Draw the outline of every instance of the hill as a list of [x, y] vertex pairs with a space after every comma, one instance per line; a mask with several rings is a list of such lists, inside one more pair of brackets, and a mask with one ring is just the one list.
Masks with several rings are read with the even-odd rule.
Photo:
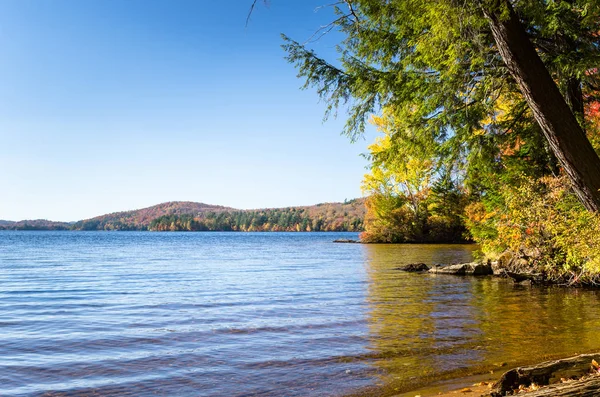
[[0, 230], [68, 230], [72, 228], [72, 223], [51, 221], [43, 219], [38, 219], [36, 220], [23, 220], [18, 222], [1, 220], [0, 223]]
[[157, 218], [165, 216], [176, 216], [174, 217], [186, 216], [199, 217], [207, 213], [218, 213], [226, 211], [234, 211], [234, 209], [226, 207], [195, 202], [179, 201], [175, 202], [168, 202], [141, 209], [112, 213], [76, 222], [72, 228], [76, 230], [147, 230], [151, 222]]
[[193, 202], [169, 202], [142, 209], [108, 214], [76, 222], [71, 228], [75, 230], [141, 230], [164, 231], [362, 231], [365, 211], [364, 199], [356, 199], [342, 203], [325, 203], [312, 206], [242, 210], [226, 207]]

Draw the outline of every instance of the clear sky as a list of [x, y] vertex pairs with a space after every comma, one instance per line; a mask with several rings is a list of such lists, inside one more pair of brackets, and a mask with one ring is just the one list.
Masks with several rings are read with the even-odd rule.
[[[324, 105], [313, 90], [302, 91], [294, 68], [283, 59], [281, 32], [299, 41], [307, 40], [319, 26], [331, 20], [330, 10], [314, 10], [328, 1], [272, 0], [269, 7], [258, 6], [247, 28], [244, 23], [252, 0], [0, 0], [0, 219], [16, 220], [42, 218], [67, 221], [82, 219], [110, 212], [140, 208], [167, 201], [196, 201], [242, 208], [279, 207], [348, 199], [360, 196], [360, 183], [367, 163], [359, 154], [365, 152], [370, 139], [353, 144], [341, 132], [345, 117], [323, 123]], [[311, 45], [318, 52], [333, 58], [335, 37], [331, 36]]]

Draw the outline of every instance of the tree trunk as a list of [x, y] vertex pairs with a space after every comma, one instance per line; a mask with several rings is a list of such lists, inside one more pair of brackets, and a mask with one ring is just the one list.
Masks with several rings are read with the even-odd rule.
[[[504, 373], [489, 394], [494, 397], [500, 397], [519, 389], [520, 386], [528, 387], [533, 383], [545, 387], [540, 390], [522, 394], [524, 397], [569, 396], [598, 396], [600, 388], [600, 375], [589, 375], [592, 367], [592, 360], [600, 361], [600, 354], [585, 354], [569, 358], [546, 362], [536, 365], [516, 368]], [[561, 379], [570, 379], [572, 378], [579, 379], [562, 384]]]
[[523, 397], [596, 397], [599, 395], [600, 385], [600, 377], [595, 376], [585, 379], [562, 384], [552, 385], [533, 392], [523, 394]]
[[552, 150], [572, 182], [574, 191], [587, 209], [596, 212], [600, 210], [600, 160], [573, 113], [537, 53], [509, 2], [505, 0], [479, 0], [484, 14], [489, 23], [494, 38], [499, 51], [509, 71], [518, 84], [520, 89], [532, 111], [537, 122], [540, 126]]
[[565, 99], [567, 103], [576, 117], [583, 119], [584, 113], [584, 103], [581, 82], [578, 78], [574, 77], [570, 77], [567, 81], [566, 86]]

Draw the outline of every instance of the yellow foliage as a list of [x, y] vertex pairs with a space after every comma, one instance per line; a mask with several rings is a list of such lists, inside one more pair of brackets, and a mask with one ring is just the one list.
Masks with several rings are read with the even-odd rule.
[[534, 249], [544, 254], [537, 259], [537, 265], [548, 274], [549, 278], [565, 278], [565, 275], [580, 280], [595, 280], [596, 275], [600, 274], [600, 216], [585, 210], [570, 189], [567, 179], [563, 177], [543, 177], [536, 180], [524, 176], [518, 186], [507, 186], [503, 193], [504, 205], [500, 208], [488, 209], [480, 202], [470, 204], [466, 209], [467, 225], [476, 241], [480, 243], [484, 252], [491, 258], [507, 250], [515, 252]]
[[[404, 126], [398, 116], [386, 108], [381, 116], [373, 116], [371, 121], [382, 134], [368, 148], [372, 162], [369, 173], [365, 174], [361, 186], [364, 194], [369, 197], [366, 203], [365, 231], [361, 236], [362, 241], [371, 242], [462, 241], [464, 226], [460, 218], [451, 213], [455, 207], [448, 202], [432, 196], [432, 185], [437, 167], [436, 160], [435, 142], [431, 141], [420, 142], [415, 141], [415, 135], [411, 129]], [[450, 188], [445, 192], [450, 193]]]

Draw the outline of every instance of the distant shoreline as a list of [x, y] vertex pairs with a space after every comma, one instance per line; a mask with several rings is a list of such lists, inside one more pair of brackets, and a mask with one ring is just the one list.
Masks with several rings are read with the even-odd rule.
[[361, 232], [364, 228], [364, 219], [366, 211], [363, 199], [356, 199], [338, 203], [325, 203], [308, 206], [244, 210], [196, 202], [179, 201], [162, 203], [154, 206], [136, 210], [111, 213], [73, 222], [61, 222], [42, 219], [24, 220], [16, 222], [12, 221], [0, 220], [0, 229], [21, 230], [47, 230], [146, 231], [212, 231], [227, 232], [231, 231], [252, 232], [256, 231], [263, 232]]
[[[68, 229], [45, 229], [41, 228], [37, 229], [26, 229], [4, 228], [0, 227], [0, 232], [11, 231], [44, 231], [51, 232], [55, 231], [76, 232], [105, 232], [109, 233], [116, 232], [124, 233], [129, 232], [160, 233], [360, 233], [363, 231], [334, 230], [306, 231], [296, 231], [288, 230], [290, 231], [282, 230], [278, 231], [266, 230], [255, 230], [251, 231], [233, 230], [203, 230], [199, 231], [181, 230], [170, 231], [170, 230], [161, 231], [153, 230], [107, 230], [102, 229], [94, 230]], [[359, 241], [355, 240], [354, 243], [362, 243]]]

